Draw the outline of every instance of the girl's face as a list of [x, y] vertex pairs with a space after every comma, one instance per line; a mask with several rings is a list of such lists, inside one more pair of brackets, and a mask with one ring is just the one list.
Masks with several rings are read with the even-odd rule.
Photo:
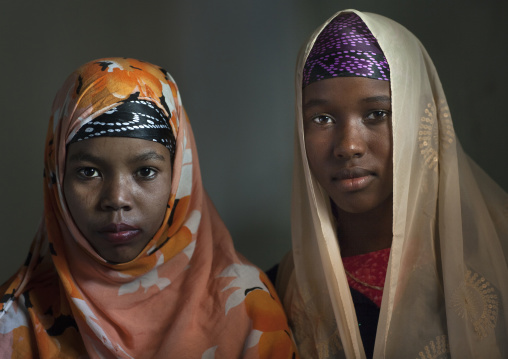
[[63, 186], [66, 200], [70, 213], [79, 230], [101, 257], [110, 262], [117, 263], [127, 262], [135, 258], [153, 237], [161, 225], [165, 214], [170, 193], [172, 168], [169, 150], [161, 144], [142, 139], [117, 137], [104, 137], [85, 140], [70, 144], [68, 148]]
[[364, 213], [391, 202], [393, 189], [391, 114], [391, 99], [389, 82], [380, 80], [356, 77], [340, 77], [314, 82], [303, 89], [303, 115], [306, 151], [311, 171], [338, 208], [349, 213]]

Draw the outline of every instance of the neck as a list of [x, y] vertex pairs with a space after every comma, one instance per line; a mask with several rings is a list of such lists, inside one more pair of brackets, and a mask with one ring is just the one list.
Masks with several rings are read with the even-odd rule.
[[379, 206], [367, 212], [361, 213], [349, 213], [342, 210], [332, 203], [332, 211], [337, 221], [337, 235], [342, 256], [345, 257], [367, 253], [391, 247], [392, 239], [393, 203], [392, 196]]

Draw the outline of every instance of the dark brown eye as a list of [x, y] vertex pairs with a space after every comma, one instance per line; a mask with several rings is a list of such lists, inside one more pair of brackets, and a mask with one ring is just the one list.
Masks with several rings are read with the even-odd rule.
[[146, 178], [151, 178], [155, 177], [156, 173], [157, 172], [153, 169], [148, 167], [146, 167], [138, 170], [137, 174], [139, 177]]
[[99, 171], [96, 169], [91, 167], [87, 167], [79, 170], [78, 173], [87, 178], [99, 177]]
[[390, 112], [382, 110], [376, 110], [378, 111], [373, 111], [369, 113], [366, 119], [369, 121], [376, 122], [380, 122], [382, 121], [390, 118]]
[[327, 115], [316, 115], [312, 117], [312, 121], [317, 124], [323, 125], [325, 124], [329, 124], [334, 122], [333, 118]]

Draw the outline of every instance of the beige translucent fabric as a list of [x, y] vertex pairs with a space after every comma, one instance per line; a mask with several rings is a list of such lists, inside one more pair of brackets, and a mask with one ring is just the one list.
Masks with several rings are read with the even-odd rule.
[[[393, 189], [393, 240], [383, 297], [374, 353], [374, 358], [508, 358], [508, 196], [463, 151], [456, 137], [443, 89], [431, 60], [418, 39], [402, 26], [382, 16], [355, 11], [362, 18], [379, 42], [391, 69], [394, 180]], [[277, 284], [303, 358], [365, 358], [355, 312], [342, 262], [328, 197], [310, 172], [305, 152], [302, 121], [302, 68], [317, 35], [336, 14], [314, 33], [299, 57], [296, 76], [296, 126], [292, 210], [292, 252], [281, 264]]]

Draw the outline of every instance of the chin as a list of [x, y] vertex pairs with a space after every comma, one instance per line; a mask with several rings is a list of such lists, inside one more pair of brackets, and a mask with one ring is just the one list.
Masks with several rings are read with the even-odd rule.
[[352, 198], [346, 200], [342, 197], [338, 200], [331, 198], [335, 206], [339, 211], [344, 212], [351, 214], [367, 214], [367, 213], [381, 210], [390, 208], [391, 211], [392, 204], [391, 195], [383, 199], [385, 200], [373, 200], [373, 198], [363, 198], [359, 195], [356, 199]]
[[331, 199], [334, 205], [339, 211], [354, 214], [358, 214], [368, 212], [376, 207], [369, 203], [364, 203], [364, 201], [357, 199], [358, 200], [353, 199], [345, 200], [341, 197], [340, 199], [336, 199], [332, 198]]
[[356, 196], [352, 196], [352, 198], [347, 198], [341, 197], [336, 199], [331, 198], [335, 206], [339, 211], [348, 213], [353, 214], [358, 214], [367, 213], [372, 211], [381, 206], [383, 202], [372, 201], [372, 198], [362, 198], [363, 196], [357, 194]]
[[370, 207], [356, 206], [337, 206], [338, 210], [344, 212], [351, 214], [359, 214], [371, 212], [370, 211], [375, 208]]
[[128, 262], [134, 259], [139, 253], [134, 254], [132, 253], [127, 253], [123, 252], [117, 253], [119, 252], [112, 252], [114, 253], [108, 252], [110, 253], [100, 254], [102, 258], [106, 260], [107, 262], [115, 264], [119, 264]]

